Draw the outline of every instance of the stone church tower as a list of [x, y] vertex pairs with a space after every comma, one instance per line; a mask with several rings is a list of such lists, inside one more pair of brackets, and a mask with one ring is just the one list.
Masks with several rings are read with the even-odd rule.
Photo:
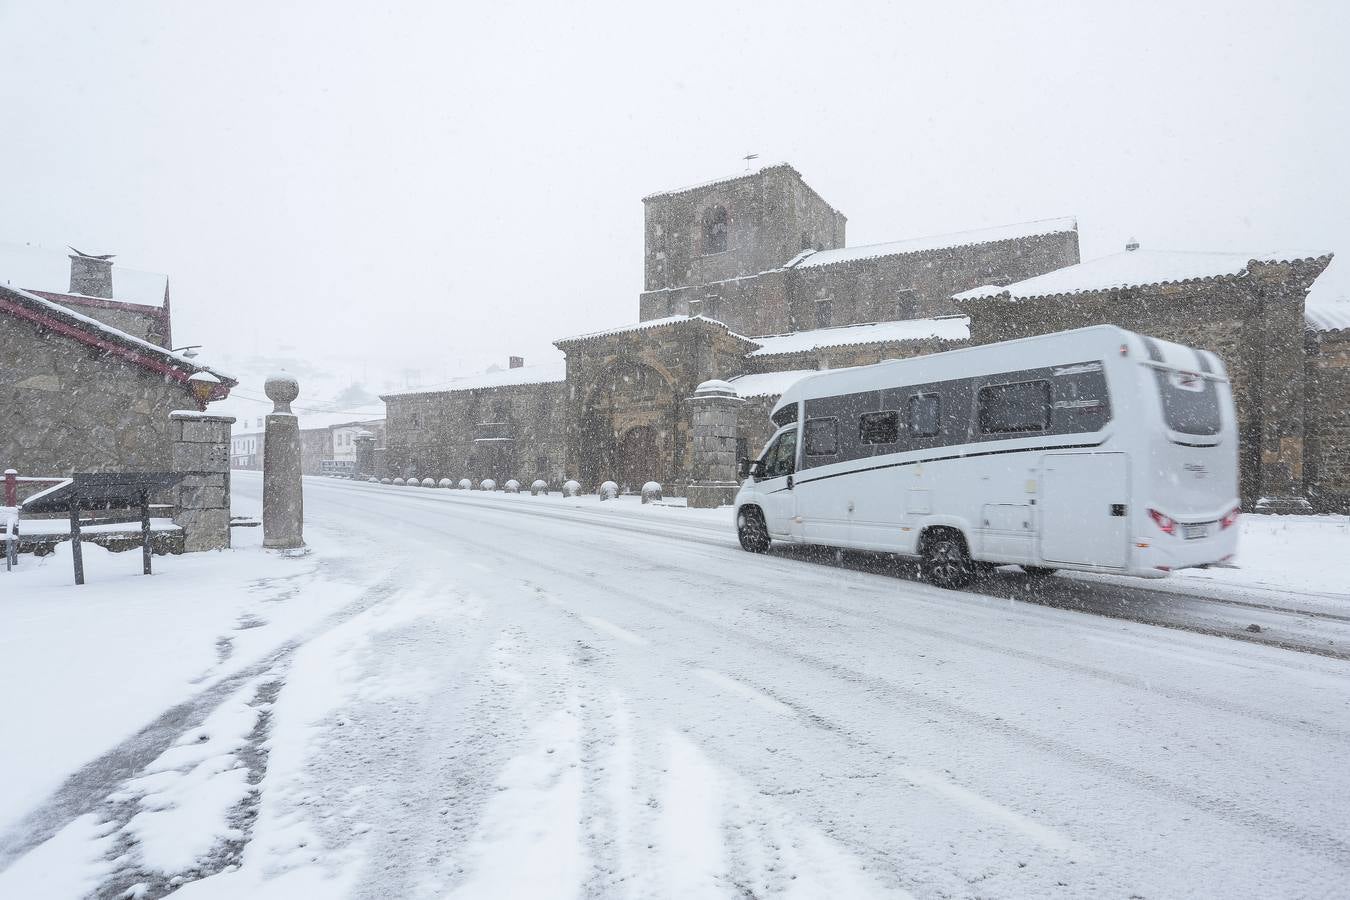
[[775, 164], [750, 173], [699, 185], [644, 196], [644, 290], [639, 301], [642, 320], [675, 315], [702, 315], [721, 321], [742, 334], [762, 334], [788, 331], [785, 265], [803, 252], [844, 247], [846, 218], [817, 194], [789, 164]]

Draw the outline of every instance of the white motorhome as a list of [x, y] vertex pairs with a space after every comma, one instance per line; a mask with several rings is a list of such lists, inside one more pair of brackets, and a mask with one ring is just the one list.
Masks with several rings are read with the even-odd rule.
[[1178, 569], [1224, 563], [1235, 555], [1238, 511], [1238, 452], [1234, 404], [1224, 366], [1216, 355], [1105, 325], [806, 376], [786, 390], [771, 414], [778, 429], [756, 461], [741, 460], [743, 482], [735, 501], [739, 538], [746, 551], [765, 552], [774, 540], [891, 552], [919, 557], [923, 575], [934, 584], [955, 588], [969, 583], [981, 569], [1014, 563], [1036, 576], [1062, 569], [1160, 577]]

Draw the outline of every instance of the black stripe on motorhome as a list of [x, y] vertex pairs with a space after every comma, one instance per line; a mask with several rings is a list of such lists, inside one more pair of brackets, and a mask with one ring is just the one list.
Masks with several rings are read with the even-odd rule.
[[1104, 440], [1094, 443], [1085, 443], [1035, 446], [971, 452], [920, 458], [872, 466], [808, 478], [799, 477], [794, 480], [797, 485], [878, 470], [911, 466], [926, 463], [998, 455], [1039, 452], [1046, 452], [1079, 449], [1091, 449], [1103, 446]]
[[[805, 417], [808, 423], [814, 419], [835, 419], [838, 437], [834, 453], [808, 455], [803, 448], [801, 470], [856, 460], [1014, 439], [1099, 432], [1112, 418], [1112, 406], [1102, 360], [1089, 360], [967, 378], [893, 386], [876, 390], [805, 400]], [[1048, 427], [1016, 432], [982, 433], [977, 420], [977, 398], [981, 389], [1043, 380], [1050, 385], [1050, 418]], [[908, 428], [911, 397], [933, 394], [939, 398], [940, 429], [936, 435], [916, 435]], [[863, 414], [897, 410], [902, 426], [894, 443], [868, 443], [859, 426]]]

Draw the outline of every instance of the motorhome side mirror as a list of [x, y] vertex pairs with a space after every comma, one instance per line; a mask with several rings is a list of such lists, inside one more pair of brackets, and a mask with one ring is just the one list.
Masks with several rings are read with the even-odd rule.
[[737, 465], [737, 474], [740, 479], [744, 479], [750, 476], [753, 466], [752, 460], [745, 458], [739, 458]]

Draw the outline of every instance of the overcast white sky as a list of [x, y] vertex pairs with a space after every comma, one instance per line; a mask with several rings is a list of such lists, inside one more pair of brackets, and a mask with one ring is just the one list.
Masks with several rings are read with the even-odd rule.
[[419, 369], [423, 383], [479, 370], [516, 352], [533, 362], [555, 357], [553, 338], [635, 321], [641, 284], [642, 194], [739, 171], [746, 151], [792, 162], [824, 197], [847, 215], [850, 245], [1054, 216], [1077, 215], [1085, 259], [1117, 251], [1132, 234], [1150, 248], [1236, 250], [1288, 248], [1350, 252], [1350, 64], [1343, 45], [1350, 30], [1350, 3], [768, 3], [590, 4], [310, 2], [155, 3], [0, 0], [1, 241], [117, 253], [119, 263], [171, 275], [177, 342], [206, 343], [211, 359], [287, 353], [379, 383]]

